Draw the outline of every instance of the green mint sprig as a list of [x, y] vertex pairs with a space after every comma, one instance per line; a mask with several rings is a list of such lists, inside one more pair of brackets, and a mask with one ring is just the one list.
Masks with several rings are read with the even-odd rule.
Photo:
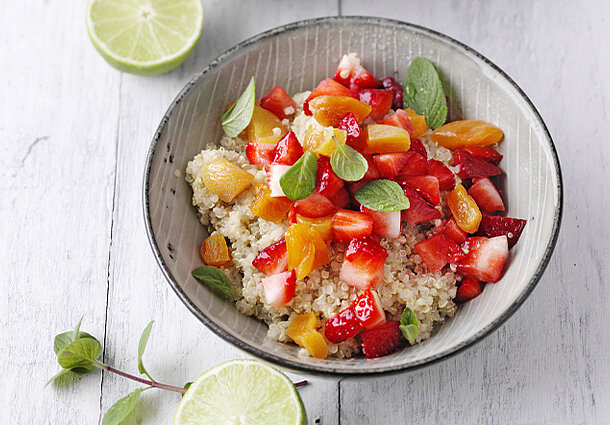
[[347, 145], [343, 145], [338, 142], [337, 138], [333, 135], [332, 137], [337, 147], [332, 153], [330, 157], [330, 162], [332, 169], [339, 178], [346, 181], [358, 181], [365, 175], [368, 170], [368, 163], [364, 157], [358, 151]]
[[419, 321], [415, 315], [409, 307], [405, 307], [401, 317], [399, 328], [404, 336], [409, 342], [412, 346], [414, 344], [418, 335], [419, 329]]
[[283, 192], [289, 199], [295, 201], [307, 198], [315, 189], [317, 181], [316, 179], [317, 165], [317, 161], [315, 155], [309, 151], [306, 151], [280, 178], [279, 182]]
[[225, 296], [232, 301], [236, 299], [232, 288], [231, 282], [224, 272], [216, 267], [210, 266], [202, 266], [195, 269], [191, 272], [192, 276], [199, 281], [208, 285], [220, 291]]
[[365, 207], [375, 211], [398, 211], [409, 208], [410, 204], [402, 189], [399, 184], [390, 180], [380, 179], [369, 182], [354, 193], [355, 199]]
[[228, 137], [237, 137], [249, 124], [252, 118], [255, 104], [255, 82], [254, 77], [252, 77], [247, 87], [234, 104], [222, 115], [221, 122], [222, 127]]
[[432, 63], [427, 59], [421, 57], [417, 57], [412, 61], [407, 70], [407, 74], [404, 89], [404, 107], [413, 109], [419, 114], [424, 116], [427, 124], [431, 129], [435, 129], [445, 123], [447, 116], [447, 104], [442, 85], [437, 71]]

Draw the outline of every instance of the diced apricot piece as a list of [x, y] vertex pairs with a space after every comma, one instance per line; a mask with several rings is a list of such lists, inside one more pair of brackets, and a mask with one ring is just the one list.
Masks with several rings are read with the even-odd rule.
[[205, 165], [202, 172], [202, 179], [205, 186], [209, 191], [217, 195], [219, 199], [225, 202], [230, 202], [238, 195], [250, 186], [254, 179], [253, 175], [221, 157], [217, 157]]
[[201, 257], [205, 264], [216, 267], [232, 265], [232, 261], [225, 238], [220, 233], [215, 233], [206, 238], [201, 247], [200, 252]]
[[412, 109], [408, 108], [404, 110], [407, 114], [411, 121], [413, 131], [411, 135], [414, 138], [418, 138], [424, 134], [428, 131], [428, 126], [423, 115], [419, 115]]
[[266, 183], [262, 183], [255, 187], [255, 199], [249, 207], [253, 215], [260, 217], [268, 221], [279, 223], [285, 218], [292, 204], [292, 201], [286, 197], [271, 197], [271, 191]]
[[440, 127], [433, 131], [432, 138], [437, 144], [452, 150], [471, 146], [485, 146], [497, 143], [503, 138], [503, 132], [498, 128], [484, 121], [476, 120], [462, 120], [448, 123]]
[[312, 236], [315, 248], [314, 257], [314, 261], [312, 267], [312, 271], [330, 262], [328, 247], [327, 243], [323, 240], [319, 233], [312, 231], [313, 235]]
[[402, 128], [390, 125], [376, 124], [366, 126], [364, 133], [365, 142], [364, 153], [369, 154], [384, 153], [401, 152], [408, 151], [410, 147], [410, 137], [408, 132]]
[[276, 116], [276, 115], [258, 105], [255, 105], [251, 121], [244, 131], [246, 139], [252, 142], [277, 143], [280, 139], [287, 131], [280, 120]]
[[312, 125], [307, 128], [304, 138], [303, 145], [303, 150], [308, 150], [317, 155], [322, 155], [330, 157], [331, 154], [336, 150], [337, 146], [332, 136], [335, 136], [339, 144], [345, 144], [347, 139], [347, 134], [345, 130], [330, 127], [320, 128]]
[[306, 349], [313, 358], [325, 358], [328, 354], [328, 347], [326, 341], [321, 333], [317, 329], [319, 326], [319, 321], [313, 312], [307, 313], [293, 317], [285, 333], [298, 345]]
[[370, 114], [372, 110], [371, 106], [354, 98], [345, 96], [331, 96], [325, 95], [314, 98], [309, 101], [309, 108], [317, 122], [324, 126], [338, 127], [342, 118], [349, 112], [353, 113], [359, 123]]
[[319, 234], [323, 241], [327, 241], [332, 240], [332, 229], [331, 227], [333, 214], [328, 216], [319, 218], [311, 218], [307, 217], [297, 214], [296, 217], [297, 223], [301, 223], [310, 226], [310, 228]]
[[482, 215], [480, 210], [474, 199], [469, 195], [463, 185], [459, 184], [454, 189], [454, 190], [447, 194], [447, 203], [459, 228], [468, 233], [472, 234], [476, 232], [482, 219]]
[[314, 230], [307, 224], [299, 223], [295, 223], [288, 228], [285, 235], [288, 259], [288, 270], [295, 269], [297, 275], [297, 279], [302, 279], [308, 275], [311, 271], [329, 262], [330, 260], [328, 252], [328, 247], [318, 232]]

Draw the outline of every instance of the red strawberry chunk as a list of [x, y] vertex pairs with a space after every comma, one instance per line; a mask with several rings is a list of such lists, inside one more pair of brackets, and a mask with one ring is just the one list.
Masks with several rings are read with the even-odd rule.
[[484, 214], [479, 227], [478, 234], [493, 238], [493, 237], [505, 235], [508, 240], [508, 246], [510, 250], [517, 242], [527, 222], [526, 220], [514, 218], [498, 216], [492, 216]]
[[380, 124], [386, 125], [390, 125], [405, 129], [411, 135], [413, 132], [413, 128], [411, 120], [407, 113], [402, 109], [397, 109], [394, 114], [383, 119]]
[[410, 207], [408, 209], [402, 210], [402, 218], [408, 222], [408, 224], [413, 225], [424, 222], [441, 218], [441, 212], [429, 205], [423, 197], [414, 190], [407, 186], [402, 188], [410, 203]]
[[431, 158], [428, 162], [428, 173], [433, 176], [437, 178], [439, 182], [439, 188], [443, 190], [452, 190], [455, 186], [455, 177], [453, 173], [445, 164], [440, 161]]
[[467, 238], [467, 233], [462, 230], [457, 224], [457, 223], [453, 217], [445, 221], [435, 230], [439, 233], [454, 241], [459, 244], [461, 244], [465, 242]]
[[369, 118], [376, 122], [384, 118], [392, 106], [393, 95], [392, 91], [380, 89], [363, 89], [358, 92], [358, 99], [363, 102], [371, 106], [372, 110], [368, 117]]
[[414, 247], [426, 265], [428, 269], [432, 272], [440, 271], [447, 263], [456, 263], [464, 257], [464, 253], [457, 243], [441, 234], [438, 234], [428, 239], [418, 242]]
[[366, 329], [371, 329], [385, 322], [386, 318], [381, 302], [378, 295], [375, 291], [367, 290], [356, 299], [352, 305], [357, 319], [361, 325]]
[[275, 149], [276, 145], [269, 143], [265, 143], [249, 142], [246, 146], [245, 152], [248, 160], [250, 164], [257, 165], [270, 165], [275, 157]]
[[325, 156], [320, 156], [317, 161], [317, 170], [316, 174], [317, 184], [316, 191], [325, 196], [329, 197], [344, 187], [344, 183], [342, 179], [340, 179], [332, 169], [329, 158]]
[[354, 239], [349, 243], [341, 269], [340, 274], [340, 279], [347, 284], [358, 288], [362, 290], [375, 289], [379, 286], [383, 279], [384, 269], [384, 265], [387, 255], [387, 251], [375, 239], [370, 238]]
[[288, 269], [286, 239], [281, 239], [264, 249], [256, 256], [252, 262], [253, 266], [267, 275], [271, 275], [281, 273]]
[[365, 213], [343, 209], [339, 209], [334, 215], [332, 219], [332, 223], [333, 239], [335, 242], [346, 241], [356, 238], [362, 238], [371, 235], [373, 227], [373, 221], [371, 217]]
[[297, 223], [295, 204], [297, 202], [293, 202], [288, 212], [286, 220], [286, 224], [288, 227], [292, 225], [293, 224]]
[[303, 108], [305, 115], [312, 115], [312, 114], [308, 106], [309, 101], [314, 98], [320, 96], [324, 95], [339, 96], [347, 96], [351, 98], [352, 94], [348, 88], [330, 78], [325, 78], [327, 79], [322, 80], [318, 86], [313, 90], [304, 102]]
[[275, 148], [275, 154], [273, 164], [292, 165], [303, 155], [303, 150], [301, 145], [293, 131], [289, 131], [277, 144]]
[[337, 128], [341, 129], [346, 131], [347, 135], [346, 143], [351, 146], [358, 146], [361, 142], [362, 130], [357, 121], [353, 113], [349, 112], [341, 119]]
[[401, 344], [401, 334], [398, 321], [389, 321], [373, 329], [364, 330], [361, 334], [363, 352], [367, 358], [375, 358], [387, 355], [397, 351]]
[[502, 276], [504, 267], [509, 255], [508, 241], [506, 236], [500, 236], [491, 238], [479, 237], [469, 237], [462, 246], [466, 252], [466, 256], [458, 263], [458, 272], [464, 276], [483, 282], [497, 282]]
[[281, 120], [287, 118], [295, 113], [297, 107], [296, 103], [286, 92], [281, 86], [277, 85], [272, 88], [266, 96], [261, 99], [260, 104], [261, 107], [268, 110], [276, 115]]
[[502, 170], [491, 163], [474, 156], [462, 149], [457, 149], [454, 153], [454, 165], [459, 165], [459, 169], [458, 173], [459, 177], [463, 179], [481, 177], [488, 177], [498, 175], [503, 173]]
[[347, 308], [343, 310], [326, 322], [324, 332], [326, 339], [335, 344], [346, 341], [348, 339], [354, 336], [362, 329], [362, 325], [359, 321], [354, 310], [354, 303]]
[[266, 303], [272, 306], [276, 309], [279, 309], [288, 303], [294, 298], [296, 283], [296, 274], [294, 269], [285, 272], [265, 277], [262, 279], [262, 283], [265, 296]]
[[479, 179], [475, 179], [473, 185], [468, 189], [468, 193], [476, 202], [479, 207], [486, 213], [492, 213], [496, 211], [504, 211], [505, 208], [499, 192], [489, 178], [483, 178]]
[[381, 177], [380, 171], [378, 169], [372, 156], [367, 154], [362, 154], [365, 159], [366, 159], [368, 164], [368, 168], [366, 172], [361, 180], [370, 181], [377, 179]]
[[347, 190], [343, 187], [332, 195], [328, 196], [328, 198], [338, 210], [339, 208], [346, 209], [351, 206], [351, 201], [350, 196]]
[[350, 197], [352, 209], [359, 210], [361, 204], [354, 198], [354, 193], [363, 186], [373, 180], [369, 179], [363, 178], [356, 182], [347, 182], [346, 185]]
[[434, 205], [440, 205], [440, 195], [439, 182], [437, 178], [433, 176], [410, 176], [406, 175], [404, 176], [399, 176], [396, 180], [402, 185], [406, 185], [420, 193], [423, 197]]
[[353, 84], [361, 88], [374, 88], [379, 86], [379, 81], [368, 71], [360, 65], [360, 60], [354, 55], [344, 55], [338, 66], [334, 79], [336, 81], [347, 87]]
[[411, 138], [410, 151], [413, 151], [419, 153], [426, 161], [427, 159], [427, 151], [420, 139], [416, 138]]
[[281, 187], [280, 182], [280, 178], [287, 172], [290, 167], [289, 165], [274, 164], [270, 165], [265, 165], [264, 169], [266, 173], [267, 177], [267, 182], [269, 187], [271, 191], [270, 196], [273, 197], [284, 197], [285, 195]]
[[416, 152], [412, 151], [406, 151], [409, 156], [407, 160], [406, 165], [403, 169], [400, 174], [403, 175], [424, 175], [428, 174], [428, 165], [426, 160], [423, 156]]
[[481, 294], [483, 290], [483, 285], [479, 281], [469, 278], [465, 278], [457, 289], [457, 293], [454, 302], [459, 304], [464, 303], [474, 298]]
[[498, 152], [494, 149], [489, 147], [465, 147], [464, 150], [472, 155], [491, 163], [495, 165], [499, 164], [503, 157], [503, 155]]
[[373, 233], [382, 236], [393, 238], [398, 238], [400, 235], [401, 215], [401, 211], [375, 211], [367, 208], [361, 205], [360, 210], [370, 216], [373, 221]]
[[294, 206], [295, 214], [310, 218], [318, 218], [327, 216], [335, 212], [336, 208], [330, 200], [324, 196], [314, 191], [311, 195], [304, 199], [295, 202]]
[[399, 175], [406, 166], [411, 156], [408, 152], [398, 152], [396, 153], [387, 153], [374, 155], [373, 160], [379, 173], [382, 178], [392, 179]]
[[403, 88], [396, 82], [394, 78], [390, 77], [386, 77], [381, 80], [381, 86], [387, 90], [391, 90], [393, 94], [392, 109], [397, 110], [403, 107]]

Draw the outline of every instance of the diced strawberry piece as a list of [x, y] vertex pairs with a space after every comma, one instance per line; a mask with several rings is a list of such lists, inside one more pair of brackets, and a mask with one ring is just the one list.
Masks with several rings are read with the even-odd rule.
[[423, 156], [416, 152], [412, 151], [407, 151], [408, 158], [405, 167], [401, 171], [400, 175], [424, 175], [428, 174], [428, 165], [426, 160]]
[[261, 99], [260, 104], [261, 107], [268, 110], [276, 115], [281, 120], [287, 118], [295, 113], [297, 107], [296, 103], [285, 91], [281, 86], [276, 85], [276, 86], [272, 88], [266, 96]]
[[361, 334], [362, 342], [362, 348], [363, 352], [367, 358], [376, 358], [391, 354], [399, 349], [401, 344], [401, 334], [398, 321], [389, 321], [373, 329], [364, 330]]
[[445, 164], [440, 161], [431, 158], [428, 162], [428, 173], [434, 176], [438, 179], [439, 183], [439, 188], [442, 190], [452, 190], [455, 186], [455, 177], [453, 173]]
[[508, 258], [509, 254], [508, 241], [505, 235], [491, 238], [483, 237], [469, 237], [462, 246], [466, 252], [466, 256], [458, 263], [458, 272], [464, 276], [484, 282], [490, 282], [495, 283], [501, 278], [504, 266]]
[[386, 77], [381, 80], [381, 85], [387, 90], [391, 90], [393, 94], [392, 109], [397, 110], [403, 107], [403, 88], [396, 82], [394, 78], [390, 77]]
[[456, 263], [464, 257], [464, 253], [457, 243], [441, 234], [438, 234], [426, 240], [421, 241], [415, 244], [415, 248], [418, 253], [426, 265], [428, 269], [432, 272], [440, 271], [447, 263]]
[[347, 284], [358, 288], [362, 290], [375, 289], [379, 286], [383, 279], [384, 271], [384, 263], [387, 256], [387, 250], [371, 237], [360, 239], [354, 239], [349, 243], [341, 269], [340, 274], [340, 279]]
[[410, 203], [410, 207], [406, 210], [402, 210], [402, 218], [408, 222], [408, 224], [412, 225], [437, 219], [441, 217], [441, 212], [429, 205], [423, 197], [414, 190], [407, 186], [402, 188]]
[[400, 211], [375, 211], [360, 205], [360, 210], [370, 216], [373, 221], [373, 233], [382, 236], [393, 238], [398, 238], [400, 235], [401, 215]]
[[358, 297], [352, 304], [356, 317], [359, 322], [364, 328], [369, 329], [373, 328], [385, 322], [386, 316], [378, 295], [375, 291], [367, 290]]
[[413, 151], [419, 153], [426, 161], [427, 159], [427, 151], [421, 140], [417, 138], [411, 138], [410, 151]]
[[272, 306], [276, 309], [279, 309], [288, 303], [294, 298], [296, 285], [296, 274], [294, 269], [285, 272], [265, 277], [262, 279], [262, 283], [265, 296], [266, 303]]
[[281, 273], [287, 270], [288, 266], [287, 257], [287, 248], [285, 239], [281, 239], [264, 249], [256, 256], [252, 262], [253, 266], [267, 275], [271, 275]]
[[474, 146], [472, 147], [467, 147], [463, 148], [463, 150], [477, 157], [498, 166], [504, 156], [498, 152], [494, 149], [490, 147], [480, 147]]
[[327, 216], [335, 212], [336, 208], [330, 200], [324, 196], [314, 191], [311, 195], [304, 199], [295, 202], [294, 207], [295, 213], [308, 218], [318, 218]]
[[360, 60], [354, 55], [344, 55], [338, 66], [334, 79], [348, 88], [352, 83], [360, 88], [374, 88], [379, 86], [379, 81], [360, 64]]
[[361, 180], [370, 181], [377, 179], [381, 177], [381, 175], [378, 169], [372, 156], [367, 154], [362, 154], [365, 159], [366, 159], [368, 164], [368, 168]]
[[502, 170], [491, 163], [474, 156], [462, 149], [457, 149], [454, 153], [454, 165], [459, 165], [459, 169], [458, 174], [461, 179], [480, 177], [488, 177], [498, 175], [503, 173]]
[[399, 175], [404, 168], [406, 167], [408, 162], [412, 155], [407, 152], [398, 152], [396, 153], [387, 153], [374, 155], [373, 160], [379, 173], [382, 178], [392, 179]]
[[332, 169], [329, 158], [325, 156], [320, 156], [317, 161], [317, 170], [316, 174], [317, 184], [316, 191], [325, 196], [329, 197], [344, 187], [344, 183], [342, 179], [340, 179]]
[[361, 180], [354, 182], [347, 182], [346, 187], [349, 193], [350, 198], [353, 209], [360, 209], [360, 203], [355, 199], [354, 194], [359, 189], [366, 184], [373, 180], [362, 178]]
[[293, 202], [289, 210], [287, 215], [286, 222], [287, 227], [291, 226], [293, 224], [297, 223], [297, 219], [296, 215], [297, 215], [295, 207], [295, 202]]
[[325, 78], [327, 79], [322, 80], [318, 86], [313, 90], [304, 102], [303, 108], [305, 115], [312, 115], [312, 114], [308, 106], [310, 100], [316, 97], [324, 95], [337, 96], [347, 96], [351, 98], [352, 94], [348, 88], [330, 78]]
[[392, 91], [380, 89], [363, 89], [358, 92], [358, 99], [363, 102], [371, 106], [372, 110], [368, 117], [369, 118], [376, 122], [383, 119], [392, 106], [393, 95]]
[[406, 185], [420, 193], [423, 197], [434, 205], [440, 205], [440, 195], [439, 182], [437, 178], [433, 176], [413, 176], [403, 175], [405, 176], [400, 176], [395, 180], [402, 185]]
[[410, 118], [406, 112], [402, 109], [397, 109], [394, 114], [383, 119], [380, 124], [386, 125], [390, 125], [401, 128], [405, 129], [411, 135], [413, 132], [413, 127], [412, 122]]
[[484, 214], [478, 229], [478, 234], [492, 238], [498, 236], [506, 235], [508, 242], [508, 247], [511, 248], [516, 244], [527, 222], [526, 220], [514, 218], [498, 216], [492, 216]]
[[346, 241], [356, 238], [363, 238], [370, 235], [372, 233], [373, 225], [373, 221], [371, 217], [365, 213], [343, 209], [339, 209], [334, 215], [332, 219], [332, 223], [333, 239], [335, 242]]
[[327, 198], [333, 203], [335, 207], [340, 208], [348, 208], [351, 203], [350, 196], [347, 190], [343, 187], [332, 195]]
[[482, 210], [487, 213], [492, 213], [496, 211], [504, 211], [505, 208], [500, 193], [489, 178], [482, 178], [480, 179], [475, 179], [472, 186], [468, 189], [468, 193], [475, 201], [480, 208]]
[[273, 164], [292, 165], [303, 155], [303, 150], [301, 145], [293, 131], [289, 131], [277, 144], [275, 148], [275, 154]]
[[281, 197], [286, 196], [283, 191], [280, 184], [280, 180], [281, 176], [287, 172], [290, 167], [289, 165], [271, 164], [273, 165], [265, 165], [264, 169], [266, 173], [267, 177], [267, 182], [269, 187], [271, 191], [270, 196], [273, 197]]
[[483, 285], [479, 281], [469, 278], [465, 278], [457, 289], [457, 293], [454, 302], [461, 304], [466, 302], [476, 297], [482, 293], [483, 289]]
[[331, 342], [336, 344], [344, 341], [356, 335], [363, 327], [356, 316], [354, 309], [354, 303], [347, 308], [338, 313], [338, 314], [326, 322], [324, 332], [326, 338]]
[[451, 219], [446, 220], [436, 229], [438, 233], [443, 234], [443, 235], [459, 244], [461, 244], [466, 241], [467, 237], [467, 233], [460, 228], [457, 223], [453, 217], [449, 218]]
[[275, 153], [275, 149], [276, 145], [270, 143], [254, 142], [249, 142], [246, 146], [245, 152], [248, 160], [250, 164], [257, 165], [270, 165], [274, 159]]
[[362, 130], [357, 121], [353, 113], [349, 112], [341, 119], [337, 128], [340, 129], [345, 130], [347, 134], [346, 144], [357, 147], [361, 142]]

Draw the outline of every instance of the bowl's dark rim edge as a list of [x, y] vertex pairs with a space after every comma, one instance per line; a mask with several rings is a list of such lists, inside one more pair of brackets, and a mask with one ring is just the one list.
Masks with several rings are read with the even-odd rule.
[[[444, 34], [425, 27], [401, 21], [384, 18], [361, 16], [332, 16], [293, 22], [258, 34], [240, 43], [221, 54], [189, 81], [173, 101], [162, 119], [153, 139], [147, 155], [143, 186], [143, 210], [148, 240], [163, 274], [180, 299], [196, 317], [218, 336], [242, 350], [263, 360], [290, 370], [325, 376], [349, 376], [386, 375], [415, 370], [439, 362], [455, 355], [479, 342], [503, 324], [521, 305], [534, 289], [545, 271], [557, 243], [563, 212], [563, 180], [557, 151], [547, 127], [533, 103], [513, 79], [491, 61], [467, 45]], [[557, 177], [558, 203], [555, 211], [552, 235], [539, 265], [532, 278], [522, 293], [503, 314], [485, 328], [453, 348], [443, 353], [431, 356], [408, 365], [400, 365], [375, 369], [360, 369], [344, 370], [323, 366], [302, 364], [276, 356], [253, 347], [228, 333], [203, 314], [192, 302], [182, 290], [168, 269], [162, 257], [154, 235], [150, 218], [150, 207], [148, 200], [151, 167], [160, 137], [174, 109], [203, 76], [215, 68], [235, 52], [245, 47], [279, 34], [314, 24], [318, 24], [347, 21], [371, 23], [386, 26], [404, 26], [436, 36], [454, 44], [472, 54], [490, 66], [507, 80], [526, 101], [537, 119], [549, 143]]]

